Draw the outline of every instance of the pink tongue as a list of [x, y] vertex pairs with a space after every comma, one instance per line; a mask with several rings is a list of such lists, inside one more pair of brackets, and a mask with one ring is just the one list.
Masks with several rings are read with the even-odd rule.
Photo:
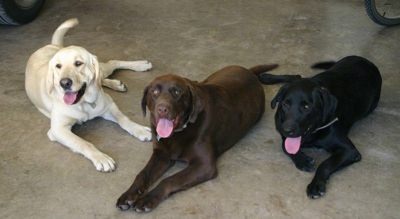
[[63, 98], [65, 103], [69, 105], [73, 104], [75, 101], [77, 96], [77, 92], [67, 92], [69, 93], [65, 93], [64, 98]]
[[290, 154], [295, 154], [299, 151], [301, 142], [301, 135], [300, 137], [294, 138], [286, 138], [285, 143], [285, 147], [286, 151]]
[[156, 130], [159, 136], [163, 138], [166, 138], [170, 136], [173, 130], [173, 122], [170, 120], [164, 118], [160, 118], [162, 119], [159, 119]]

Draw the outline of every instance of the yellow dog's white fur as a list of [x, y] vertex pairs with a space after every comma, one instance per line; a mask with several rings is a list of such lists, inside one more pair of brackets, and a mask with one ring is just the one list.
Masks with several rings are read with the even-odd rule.
[[[152, 65], [147, 61], [119, 61], [113, 60], [106, 63], [99, 63], [96, 57], [83, 48], [76, 46], [63, 47], [63, 38], [67, 31], [78, 24], [78, 19], [69, 19], [59, 26], [53, 35], [52, 44], [44, 46], [31, 55], [27, 63], [26, 72], [25, 88], [28, 96], [38, 110], [51, 119], [51, 127], [48, 132], [48, 136], [50, 140], [58, 142], [68, 147], [73, 151], [81, 154], [92, 161], [98, 171], [110, 172], [116, 168], [115, 162], [112, 158], [98, 150], [94, 145], [77, 136], [71, 132], [72, 126], [76, 123], [81, 123], [99, 116], [117, 123], [128, 132], [142, 141], [147, 141], [151, 140], [151, 134], [150, 129], [133, 122], [120, 111], [109, 95], [103, 91], [102, 85], [118, 91], [126, 91], [126, 86], [118, 80], [106, 78], [116, 69], [128, 69], [136, 71], [145, 71], [151, 69]], [[61, 78], [70, 78], [73, 83], [71, 87], [71, 91], [79, 91], [85, 83], [86, 85], [86, 91], [77, 103], [70, 105], [64, 103], [63, 98], [65, 91], [60, 85]], [[77, 67], [76, 61], [83, 63]]]

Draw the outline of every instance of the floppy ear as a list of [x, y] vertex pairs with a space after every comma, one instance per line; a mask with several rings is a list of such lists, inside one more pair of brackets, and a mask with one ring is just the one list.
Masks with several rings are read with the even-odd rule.
[[47, 94], [51, 94], [54, 88], [54, 72], [55, 64], [53, 59], [52, 58], [49, 62], [48, 66], [48, 70], [46, 80], [46, 91], [49, 93]]
[[272, 100], [271, 103], [271, 108], [274, 109], [275, 109], [276, 106], [278, 102], [281, 102], [286, 93], [288, 86], [288, 84], [283, 85], [281, 88], [280, 88], [278, 92]]
[[201, 92], [198, 87], [194, 84], [194, 82], [187, 80], [188, 86], [189, 87], [192, 104], [192, 110], [189, 116], [189, 120], [192, 124], [193, 123], [195, 122], [197, 118], [199, 113], [204, 109], [204, 105], [201, 99], [200, 92]]
[[337, 107], [337, 98], [330, 93], [329, 90], [324, 87], [319, 87], [313, 91], [313, 98], [315, 99], [319, 99], [322, 109], [322, 114], [323, 120], [324, 122], [328, 122], [330, 120], [335, 116], [335, 112]]
[[93, 74], [94, 72], [94, 81], [97, 87], [98, 86], [100, 90], [102, 87], [102, 79], [103, 79], [100, 71], [99, 64], [98, 60], [96, 56], [92, 54], [90, 54], [90, 59], [88, 64], [88, 68]]
[[149, 86], [148, 86], [144, 89], [143, 94], [143, 96], [141, 102], [141, 106], [143, 114], [143, 116], [146, 116], [146, 112], [147, 100], [147, 96], [149, 88]]

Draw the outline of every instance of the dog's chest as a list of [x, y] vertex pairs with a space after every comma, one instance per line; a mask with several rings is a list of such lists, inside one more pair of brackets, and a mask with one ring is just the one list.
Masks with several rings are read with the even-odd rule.
[[85, 102], [76, 107], [76, 111], [79, 113], [76, 113], [76, 114], [78, 118], [75, 118], [81, 122], [85, 122], [101, 115], [104, 114], [105, 109], [104, 104], [96, 102], [90, 103]]

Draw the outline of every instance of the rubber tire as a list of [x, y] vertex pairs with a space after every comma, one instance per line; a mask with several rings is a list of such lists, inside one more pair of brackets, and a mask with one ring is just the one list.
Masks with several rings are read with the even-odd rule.
[[375, 0], [365, 0], [365, 5], [367, 13], [371, 20], [380, 25], [387, 26], [392, 26], [400, 24], [400, 18], [388, 18], [384, 17], [377, 11], [375, 3]]
[[35, 18], [36, 18], [45, 1], [46, 0], [37, 0], [28, 8], [21, 7], [21, 6], [17, 4], [14, 0], [0, 0], [0, 24], [13, 25], [18, 25], [25, 24], [31, 21]]

